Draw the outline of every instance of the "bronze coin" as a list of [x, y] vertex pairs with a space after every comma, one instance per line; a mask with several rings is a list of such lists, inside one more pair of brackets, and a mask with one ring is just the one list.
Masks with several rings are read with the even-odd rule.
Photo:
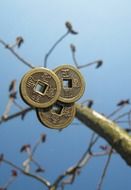
[[43, 108], [42, 110], [42, 108], [36, 109], [37, 115], [40, 122], [44, 125], [49, 128], [56, 129], [61, 129], [66, 127], [71, 123], [75, 116], [76, 110], [74, 102], [73, 104], [68, 104], [60, 102], [56, 102], [55, 104], [47, 108]]
[[72, 103], [76, 101], [83, 95], [85, 88], [85, 84], [84, 79], [79, 71], [79, 70], [74, 67], [70, 65], [64, 65], [57, 67], [54, 71], [60, 80], [61, 82], [61, 92], [59, 98], [58, 96], [58, 100], [67, 103]]
[[44, 108], [49, 106], [53, 104], [57, 100], [61, 90], [61, 85], [59, 79], [56, 74], [52, 71], [46, 68], [38, 67], [39, 68], [34, 68], [26, 73], [22, 79], [20, 85], [20, 92], [21, 96], [26, 103], [33, 107], [38, 108]]

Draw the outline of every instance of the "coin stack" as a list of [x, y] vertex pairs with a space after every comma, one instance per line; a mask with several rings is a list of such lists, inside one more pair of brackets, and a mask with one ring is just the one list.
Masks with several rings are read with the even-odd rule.
[[57, 129], [61, 129], [67, 127], [73, 120], [75, 116], [76, 111], [75, 106], [75, 102], [83, 95], [85, 87], [85, 83], [83, 78], [79, 70], [74, 67], [70, 65], [62, 65], [53, 70], [54, 71], [42, 67], [34, 68], [26, 73], [23, 77], [20, 84], [20, 93], [23, 100], [29, 105], [36, 109], [37, 116], [40, 122], [44, 125], [49, 128]]

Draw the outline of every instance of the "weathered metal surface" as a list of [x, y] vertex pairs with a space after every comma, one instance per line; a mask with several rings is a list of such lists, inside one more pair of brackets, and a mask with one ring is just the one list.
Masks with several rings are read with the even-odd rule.
[[20, 86], [20, 93], [24, 101], [31, 106], [37, 108], [43, 108], [48, 107], [57, 101], [59, 95], [61, 90], [61, 85], [59, 80], [56, 74], [52, 71], [48, 69], [44, 68], [34, 68], [25, 74], [21, 81]]
[[37, 114], [38, 118], [42, 124], [43, 124], [49, 128], [56, 129], [61, 129], [66, 127], [71, 123], [75, 116], [76, 109], [74, 104], [68, 104], [60, 102], [56, 102], [55, 104], [47, 108], [43, 109], [37, 109]]
[[81, 74], [79, 70], [74, 67], [70, 65], [63, 65], [58, 67], [57, 67], [54, 71], [60, 80], [61, 82], [61, 92], [59, 97], [58, 100], [67, 103], [72, 103], [77, 101], [83, 95], [85, 88], [85, 84], [84, 79]]

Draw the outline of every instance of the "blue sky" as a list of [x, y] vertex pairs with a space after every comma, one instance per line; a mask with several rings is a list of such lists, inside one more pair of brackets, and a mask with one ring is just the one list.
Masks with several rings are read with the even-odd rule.
[[[131, 19], [131, 0], [91, 0], [66, 0], [62, 1], [58, 0], [51, 1], [35, 0], [24, 0], [20, 1], [14, 0], [5, 0], [0, 2], [0, 38], [4, 40], [8, 43], [13, 43], [16, 37], [20, 35], [24, 38], [25, 42], [17, 52], [36, 66], [43, 66], [44, 56], [53, 44], [60, 36], [66, 32], [65, 21], [70, 21], [73, 25], [76, 31], [80, 31], [78, 36], [69, 35], [55, 50], [48, 59], [48, 67], [51, 69], [63, 64], [73, 64], [70, 49], [69, 47], [71, 43], [75, 44], [77, 51], [76, 57], [80, 65], [99, 59], [104, 61], [103, 67], [96, 71], [93, 67], [82, 69], [80, 70], [86, 81], [86, 89], [84, 95], [79, 102], [81, 102], [87, 98], [95, 101], [94, 109], [99, 112], [109, 114], [114, 109], [117, 102], [122, 99], [130, 98], [131, 90], [130, 86], [131, 76], [131, 56], [130, 52], [131, 46], [131, 27], [130, 23]], [[29, 113], [23, 122], [18, 118], [2, 125], [0, 128], [0, 152], [4, 152], [9, 159], [19, 164], [25, 159], [25, 155], [20, 155], [19, 150], [22, 144], [31, 143], [33, 144], [41, 132], [47, 133], [47, 144], [43, 145], [38, 151], [37, 157], [46, 169], [45, 176], [52, 180], [59, 174], [78, 160], [82, 154], [86, 149], [90, 137], [91, 131], [81, 124], [77, 125], [73, 124], [60, 133], [56, 131], [44, 128], [38, 121], [35, 113]], [[9, 51], [0, 46], [0, 62], [1, 66], [0, 75], [0, 84], [1, 88], [0, 95], [1, 102], [0, 111], [1, 116], [8, 100], [8, 86], [11, 80], [17, 79], [17, 88], [19, 88], [19, 83], [22, 77], [29, 69], [15, 58]], [[129, 190], [131, 185], [130, 178], [131, 172], [129, 167], [117, 155], [112, 160], [106, 180], [102, 189], [110, 190], [123, 189]], [[105, 158], [93, 159], [90, 164], [86, 167], [73, 185], [66, 188], [69, 190], [75, 190], [87, 188], [91, 190], [95, 189], [102, 170]], [[28, 187], [33, 190], [43, 188], [40, 184], [34, 181], [24, 177], [20, 177], [9, 189], [13, 190], [17, 189], [21, 190]], [[9, 174], [10, 168], [2, 166], [0, 169], [0, 186], [4, 183]], [[18, 93], [18, 101], [21, 105], [26, 106], [20, 98]], [[18, 110], [16, 108], [12, 108], [11, 113]], [[101, 141], [100, 144], [105, 142]]]

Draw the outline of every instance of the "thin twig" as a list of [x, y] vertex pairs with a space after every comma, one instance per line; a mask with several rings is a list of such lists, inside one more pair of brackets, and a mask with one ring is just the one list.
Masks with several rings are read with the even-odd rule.
[[76, 58], [75, 53], [74, 51], [70, 51], [72, 52], [72, 58], [74, 63], [77, 68], [79, 68], [79, 65]]
[[95, 139], [95, 137], [96, 133], [94, 131], [91, 136], [91, 137], [88, 148], [87, 150], [89, 150], [87, 151], [91, 153], [91, 148], [94, 146], [92, 145], [96, 145], [94, 144], [98, 141], [99, 137], [98, 134]]
[[40, 137], [35, 144], [31, 152], [30, 153], [29, 157], [32, 163], [33, 162], [37, 167], [38, 165], [38, 168], [42, 168], [40, 164], [33, 158], [35, 157], [33, 157], [37, 149], [42, 142], [41, 137]]
[[83, 65], [80, 65], [76, 68], [80, 69], [91, 66], [92, 65], [97, 64], [102, 60], [97, 60]]
[[7, 164], [21, 172], [21, 173], [25, 175], [33, 178], [37, 180], [38, 181], [39, 181], [47, 187], [50, 187], [50, 182], [44, 178], [40, 176], [27, 172], [24, 171], [26, 170], [24, 170], [10, 161], [9, 161], [5, 159], [3, 159], [3, 162]]
[[120, 115], [114, 119], [112, 120], [116, 122], [118, 122], [116, 121], [126, 116], [128, 116], [129, 112], [130, 111], [126, 112]]
[[109, 166], [111, 160], [112, 152], [112, 147], [111, 149], [108, 156], [106, 163], [104, 167], [103, 172], [97, 187], [97, 190], [101, 190], [102, 188], [103, 183], [107, 173], [107, 170]]
[[93, 138], [95, 137], [95, 133], [94, 132], [91, 136], [90, 142], [87, 149], [80, 159], [79, 160], [76, 165], [73, 166], [67, 169], [64, 173], [59, 176], [58, 177], [53, 184], [53, 186], [57, 188], [59, 183], [66, 177], [69, 176], [69, 178], [68, 179], [63, 181], [61, 184], [62, 190], [64, 187], [64, 185], [68, 184], [72, 184], [75, 179], [77, 173], [79, 173], [82, 167], [83, 168], [85, 166], [92, 157], [92, 155], [91, 151], [90, 151], [93, 145], [97, 142], [98, 138], [99, 137]]
[[40, 164], [39, 164], [33, 157], [31, 161], [39, 168], [42, 168]]
[[[93, 158], [98, 157], [105, 156], [109, 155], [109, 151], [105, 150], [105, 151], [94, 152], [92, 153], [92, 157], [95, 157]], [[117, 153], [114, 149], [112, 153], [115, 154]]]
[[5, 110], [2, 116], [5, 120], [8, 116], [11, 109], [13, 103], [14, 103], [16, 96], [17, 92], [16, 91], [16, 80], [12, 80], [9, 86], [9, 97], [8, 102], [5, 108]]
[[[79, 172], [82, 167], [85, 166], [86, 163], [91, 159], [92, 155], [88, 152], [86, 151], [82, 157], [75, 166], [73, 166], [67, 169], [64, 173], [59, 176], [58, 177], [53, 184], [53, 186], [55, 186], [57, 188], [59, 184], [65, 177], [69, 176], [70, 180], [71, 179], [70, 176], [76, 176], [77, 172]], [[70, 182], [71, 184], [72, 182], [72, 180]], [[65, 181], [64, 184], [66, 185]], [[69, 184], [69, 180], [68, 183]]]
[[1, 117], [0, 120], [0, 124], [7, 121], [15, 118], [19, 116], [23, 116], [21, 115], [28, 113], [30, 111], [35, 110], [31, 107], [27, 107], [29, 108], [26, 108], [23, 110], [15, 113], [11, 115], [6, 118]]
[[[90, 152], [91, 147], [97, 142], [98, 138], [98, 136], [95, 138], [94, 139], [95, 135], [93, 134], [92, 134], [90, 142], [88, 147], [86, 151], [82, 156], [75, 166], [73, 166], [67, 169], [64, 173], [59, 176], [58, 177], [53, 184], [52, 187], [54, 187], [54, 189], [58, 189], [57, 188], [59, 185], [61, 181], [61, 189], [64, 189], [64, 186], [68, 184], [72, 184], [75, 179], [76, 175], [76, 174], [80, 173], [80, 171], [88, 162], [91, 158], [96, 157], [104, 156], [109, 155], [109, 149], [107, 152], [107, 150], [99, 152], [94, 153]], [[66, 177], [68, 176], [68, 179], [67, 179], [63, 181], [62, 180]], [[111, 151], [114, 153], [115, 153], [115, 151]]]
[[58, 39], [51, 48], [45, 56], [44, 61], [44, 67], [47, 67], [47, 60], [50, 55], [52, 52], [61, 41], [71, 32], [68, 31]]
[[61, 190], [64, 190], [65, 185], [69, 184], [73, 184], [74, 181], [76, 176], [76, 172], [74, 175], [68, 176], [70, 177], [66, 179], [62, 182], [61, 186]]
[[117, 120], [116, 123], [129, 123], [129, 120]]
[[27, 61], [20, 56], [13, 48], [13, 47], [10, 46], [2, 40], [0, 38], [0, 43], [7, 49], [19, 60], [30, 68], [34, 68], [34, 66], [32, 66], [32, 64]]
[[3, 187], [3, 190], [6, 190], [14, 181], [16, 177], [12, 176], [11, 176], [7, 182]]
[[41, 143], [41, 138], [39, 139], [38, 140], [34, 146], [32, 152], [31, 153], [31, 157], [32, 155], [32, 158], [35, 153], [38, 147]]
[[13, 102], [15, 106], [21, 110], [23, 110], [23, 107], [20, 105], [14, 100]]
[[14, 100], [14, 98], [10, 97], [12, 98], [9, 98], [8, 102], [5, 109], [5, 112], [4, 112], [2, 117], [5, 119], [7, 119], [12, 105]]
[[121, 106], [119, 107], [110, 114], [106, 117], [109, 118], [110, 118], [122, 110], [125, 106], [124, 104], [123, 106]]
[[79, 69], [80, 69], [91, 66], [95, 64], [96, 64], [96, 68], [99, 68], [103, 63], [103, 61], [101, 60], [97, 60], [83, 65], [79, 65], [77, 60], [76, 57], [76, 47], [72, 44], [70, 45], [72, 56], [72, 58], [74, 63], [78, 70]]
[[128, 114], [128, 121], [129, 127], [131, 130], [131, 109]]

